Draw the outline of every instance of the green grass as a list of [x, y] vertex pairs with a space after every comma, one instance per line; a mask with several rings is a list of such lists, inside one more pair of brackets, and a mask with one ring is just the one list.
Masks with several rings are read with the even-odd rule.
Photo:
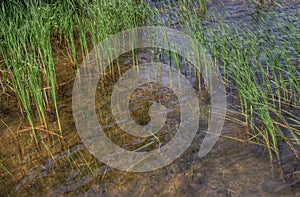
[[[121, 1], [115, 0], [111, 1], [85, 0], [48, 1], [32, 1], [22, 4], [18, 1], [4, 2], [0, 3], [0, 56], [2, 61], [0, 67], [0, 71], [7, 71], [0, 81], [5, 81], [3, 86], [11, 86], [19, 101], [19, 105], [32, 128], [32, 133], [37, 144], [38, 140], [35, 128], [37, 124], [42, 125], [47, 129], [48, 117], [47, 115], [50, 111], [55, 113], [58, 124], [59, 135], [62, 135], [62, 131], [57, 102], [57, 95], [56, 91], [57, 87], [54, 59], [53, 48], [53, 41], [56, 39], [63, 40], [67, 45], [71, 61], [77, 66], [79, 57], [87, 54], [88, 50], [88, 43], [87, 39], [90, 35], [93, 45], [95, 46], [110, 34], [140, 25], [145, 17], [145, 6], [141, 3], [129, 0]], [[36, 118], [37, 116], [40, 123], [37, 123]], [[77, 53], [80, 48], [81, 54]], [[77, 46], [79, 42], [80, 47]]]
[[[80, 173], [86, 169], [90, 174], [95, 167], [94, 162], [86, 158], [87, 153], [78, 152], [77, 155], [71, 154], [69, 147], [75, 144], [70, 144], [69, 139], [65, 139], [68, 134], [64, 133], [59, 110], [59, 96], [58, 89], [60, 85], [57, 80], [59, 63], [55, 62], [59, 52], [63, 50], [64, 55], [68, 58], [68, 68], [72, 74], [74, 68], [78, 68], [81, 60], [88, 52], [100, 42], [111, 34], [142, 25], [151, 14], [144, 3], [132, 0], [62, 0], [54, 1], [30, 0], [23, 4], [18, 1], [0, 2], [0, 100], [2, 109], [8, 99], [17, 98], [17, 108], [23, 117], [22, 128], [18, 127], [17, 131], [12, 129], [15, 125], [0, 119], [1, 123], [8, 129], [20, 153], [15, 153], [11, 150], [4, 151], [7, 155], [16, 154], [20, 161], [10, 162], [10, 156], [3, 155], [0, 164], [0, 171], [14, 179], [18, 179], [19, 168], [27, 154], [37, 154], [40, 162], [44, 162], [47, 158], [54, 164], [50, 166], [51, 173], [62, 172], [60, 168], [64, 165], [57, 159], [60, 151], [67, 149], [68, 153], [66, 163], [73, 168], [80, 168]], [[26, 160], [26, 171], [30, 168], [31, 159]], [[28, 145], [33, 149], [27, 150]], [[53, 124], [54, 120], [58, 124]]]
[[[35, 142], [39, 142], [36, 127], [43, 125], [46, 130], [49, 122], [48, 114], [54, 111], [58, 124], [59, 136], [63, 135], [60, 120], [58, 104], [56, 69], [54, 62], [54, 40], [58, 40], [66, 45], [70, 60], [76, 68], [80, 63], [80, 58], [87, 54], [91, 47], [95, 46], [109, 35], [130, 28], [143, 25], [146, 19], [152, 24], [156, 24], [154, 13], [159, 15], [159, 10], [150, 10], [142, 1], [124, 0], [113, 0], [109, 1], [101, 0], [62, 0], [56, 1], [40, 2], [30, 1], [26, 4], [12, 3], [0, 3], [0, 87], [12, 88], [18, 100], [22, 113], [27, 119], [31, 127]], [[206, 0], [193, 1], [185, 0], [174, 4], [166, 4], [166, 8], [176, 11], [180, 25], [188, 27], [192, 36], [204, 45], [218, 64], [223, 74], [223, 79], [227, 86], [235, 88], [240, 101], [241, 111], [244, 115], [246, 124], [251, 131], [250, 135], [251, 142], [267, 146], [271, 159], [274, 153], [279, 158], [278, 142], [284, 140], [291, 148], [295, 154], [299, 156], [295, 149], [300, 143], [299, 92], [300, 88], [299, 63], [300, 50], [299, 33], [292, 20], [299, 21], [299, 15], [287, 16], [283, 23], [279, 21], [273, 21], [278, 27], [279, 31], [283, 36], [279, 38], [262, 16], [257, 17], [265, 27], [254, 32], [246, 28], [242, 29], [233, 24], [230, 26], [217, 15], [209, 15]], [[203, 28], [203, 16], [213, 24]], [[174, 56], [175, 65], [179, 65], [178, 57]], [[50, 157], [52, 151], [44, 144]], [[292, 60], [296, 58], [297, 66]], [[291, 55], [290, 50], [296, 52]]]
[[[207, 15], [206, 18], [213, 24], [202, 28], [203, 20], [195, 10], [182, 14], [178, 14], [182, 25], [190, 29], [190, 34], [208, 48], [214, 59], [218, 64], [223, 74], [224, 81], [228, 87], [234, 87], [237, 91], [241, 106], [241, 110], [245, 117], [245, 121], [251, 131], [250, 134], [253, 143], [265, 145], [269, 151], [271, 160], [274, 153], [279, 158], [279, 152], [278, 145], [279, 141], [283, 141], [288, 144], [296, 156], [300, 156], [295, 147], [299, 147], [300, 131], [300, 116], [299, 98], [300, 86], [299, 61], [300, 54], [299, 51], [299, 31], [292, 21], [299, 21], [299, 15], [296, 14], [292, 15], [282, 12], [285, 18], [284, 22], [272, 17], [272, 13], [268, 16], [258, 16], [261, 23], [260, 29], [255, 32], [248, 29], [246, 23], [242, 29], [235, 25], [239, 21], [232, 21], [231, 26], [224, 22], [218, 15]], [[271, 27], [277, 27], [276, 33]], [[265, 22], [267, 18], [269, 22]], [[293, 55], [290, 51], [294, 51]]]

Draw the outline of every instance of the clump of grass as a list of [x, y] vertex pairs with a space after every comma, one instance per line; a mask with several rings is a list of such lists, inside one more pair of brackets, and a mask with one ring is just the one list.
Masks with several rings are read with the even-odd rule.
[[[203, 21], [193, 9], [192, 11], [178, 15], [182, 25], [190, 29], [190, 33], [199, 41], [208, 48], [214, 60], [218, 62], [221, 71], [225, 82], [228, 87], [235, 87], [240, 101], [242, 111], [245, 117], [245, 121], [251, 131], [251, 142], [266, 146], [269, 151], [271, 160], [274, 153], [279, 158], [279, 152], [278, 145], [279, 141], [283, 141], [288, 144], [296, 156], [300, 157], [299, 153], [296, 149], [300, 144], [300, 120], [299, 116], [300, 112], [299, 103], [300, 82], [299, 67], [299, 34], [293, 20], [298, 20], [300, 16], [285, 15], [283, 23], [281, 20], [269, 20], [272, 16], [260, 16], [262, 24], [258, 32], [248, 29], [246, 25], [242, 28], [237, 26], [234, 21], [229, 25], [216, 15], [206, 16], [211, 24], [203, 25]], [[276, 32], [272, 29], [272, 25], [277, 27]], [[266, 19], [273, 22], [266, 22]], [[282, 35], [280, 38], [278, 34]]]
[[[70, 56], [76, 67], [79, 63], [79, 57], [87, 54], [89, 50], [89, 43], [88, 39], [91, 38], [93, 47], [95, 46], [110, 34], [140, 25], [145, 17], [145, 7], [143, 3], [139, 3], [131, 0], [120, 1], [116, 0], [111, 1], [83, 0], [49, 1], [45, 2], [41, 1], [30, 0], [23, 3], [13, 2], [1, 2], [0, 7], [0, 56], [2, 61], [0, 70], [6, 73], [5, 80], [1, 80], [1, 86], [11, 85], [19, 101], [19, 105], [22, 110], [22, 114], [26, 116], [31, 127], [35, 141], [38, 143], [38, 138], [35, 129], [36, 124], [42, 125], [46, 128], [49, 121], [46, 114], [54, 112], [59, 127], [60, 135], [62, 135], [57, 98], [57, 85], [54, 61], [53, 46], [53, 39], [60, 39], [65, 41], [70, 52]], [[35, 120], [38, 116], [39, 123]]]

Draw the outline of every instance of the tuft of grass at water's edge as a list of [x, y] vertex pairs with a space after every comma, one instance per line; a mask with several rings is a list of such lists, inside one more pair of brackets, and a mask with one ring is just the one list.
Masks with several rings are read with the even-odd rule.
[[[13, 143], [17, 145], [14, 149], [1, 151], [0, 174], [3, 178], [3, 173], [8, 175], [3, 181], [11, 177], [12, 181], [19, 180], [20, 173], [19, 166], [26, 162], [26, 166], [30, 168], [31, 159], [26, 160], [28, 152], [26, 147], [36, 148], [34, 155], [38, 153], [42, 161], [47, 157], [53, 164], [57, 165], [56, 154], [60, 149], [69, 148], [63, 128], [60, 121], [61, 117], [60, 106], [58, 106], [60, 85], [57, 78], [60, 66], [55, 62], [58, 54], [63, 49], [68, 61], [69, 70], [76, 70], [81, 62], [82, 57], [86, 55], [88, 51], [110, 35], [124, 30], [143, 25], [145, 20], [151, 13], [144, 3], [131, 0], [114, 0], [110, 1], [100, 0], [61, 0], [57, 1], [29, 0], [22, 4], [18, 1], [0, 2], [0, 112], [0, 123], [10, 131], [9, 136], [13, 137]], [[2, 119], [6, 118], [4, 112], [2, 115], [2, 109], [11, 107], [5, 105], [16, 98], [18, 102], [12, 111], [16, 112], [18, 108], [22, 123], [22, 127], [15, 125], [7, 125]], [[90, 165], [81, 154], [80, 160], [84, 161], [85, 167], [91, 171]], [[70, 160], [74, 160], [74, 156], [70, 154]], [[8, 191], [12, 188], [4, 188], [4, 191]], [[14, 155], [9, 158], [4, 157], [8, 155]], [[23, 139], [25, 135], [29, 139]], [[1, 186], [0, 191], [3, 192]]]
[[[237, 139], [237, 140], [254, 144], [266, 147], [269, 153], [271, 163], [275, 155], [280, 163], [280, 151], [279, 146], [283, 143], [287, 144], [296, 157], [300, 158], [299, 148], [300, 146], [300, 98], [299, 94], [300, 90], [300, 74], [299, 65], [300, 57], [299, 44], [300, 46], [299, 28], [295, 21], [299, 21], [299, 13], [290, 14], [280, 5], [281, 1], [260, 1], [261, 6], [252, 6], [252, 20], [255, 20], [257, 27], [252, 27], [253, 24], [243, 24], [243, 20], [238, 18], [228, 19], [229, 14], [224, 9], [221, 13], [227, 15], [226, 20], [219, 15], [217, 10], [212, 10], [208, 11], [207, 5], [209, 1], [197, 1], [183, 0], [185, 1], [175, 2], [171, 1], [164, 6], [157, 6], [157, 13], [169, 14], [169, 21], [164, 23], [168, 26], [178, 26], [202, 44], [212, 56], [219, 68], [222, 74], [224, 83], [228, 89], [234, 89], [234, 92], [226, 92], [238, 97], [240, 107], [239, 111], [243, 114], [243, 120], [238, 120], [237, 122], [243, 121], [243, 125], [247, 125], [249, 138], [246, 140]], [[249, 8], [252, 4], [257, 5], [255, 1], [249, 1]], [[177, 19], [178, 23], [173, 23], [173, 18]], [[237, 119], [234, 117], [226, 117], [229, 119]], [[246, 14], [242, 17], [251, 17]], [[263, 6], [270, 4], [274, 6]], [[159, 21], [163, 21], [160, 17]]]
[[[14, 93], [18, 99], [18, 104], [22, 114], [26, 117], [31, 127], [35, 142], [38, 143], [38, 139], [35, 127], [40, 126], [47, 127], [49, 113], [54, 112], [58, 123], [59, 136], [62, 136], [62, 131], [57, 103], [57, 85], [54, 61], [53, 46], [55, 39], [65, 43], [69, 52], [68, 55], [76, 68], [78, 65], [78, 56], [83, 56], [87, 54], [88, 50], [87, 36], [90, 36], [94, 46], [111, 34], [140, 25], [145, 17], [145, 6], [141, 3], [130, 0], [120, 1], [116, 0], [110, 1], [87, 0], [45, 1], [37, 1], [31, 0], [23, 3], [23, 4], [18, 1], [1, 2], [0, 7], [0, 56], [2, 61], [0, 62], [1, 80], [1, 85], [6, 89], [13, 89]], [[78, 54], [78, 43], [83, 54]]]
[[[280, 11], [283, 19], [276, 19], [276, 15], [271, 10], [266, 14], [262, 13], [256, 17], [258, 27], [254, 30], [246, 24], [242, 24], [242, 20], [226, 22], [218, 14], [207, 14], [204, 21], [195, 10], [191, 9], [183, 13], [177, 12], [181, 25], [186, 27], [185, 30], [206, 47], [219, 66], [221, 72], [225, 83], [227, 87], [235, 88], [241, 105], [241, 110], [245, 117], [245, 121], [249, 129], [250, 139], [245, 141], [265, 146], [269, 152], [270, 159], [272, 162], [274, 153], [280, 162], [280, 155], [279, 144], [283, 142], [287, 144], [296, 157], [300, 157], [299, 149], [300, 143], [300, 98], [299, 94], [300, 90], [300, 78], [299, 61], [300, 55], [299, 46], [300, 44], [299, 29], [296, 25], [295, 21], [299, 21], [299, 15], [295, 14], [286, 14], [284, 10]], [[274, 26], [277, 30], [273, 30]]]

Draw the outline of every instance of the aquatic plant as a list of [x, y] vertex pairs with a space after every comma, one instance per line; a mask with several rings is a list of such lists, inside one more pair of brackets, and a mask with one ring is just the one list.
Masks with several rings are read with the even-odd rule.
[[[37, 1], [31, 0], [22, 4], [12, 1], [10, 3], [0, 2], [0, 87], [13, 90], [18, 100], [21, 112], [27, 119], [36, 144], [40, 143], [37, 131], [47, 131], [47, 127], [51, 113], [55, 114], [59, 132], [55, 134], [61, 137], [63, 133], [61, 126], [57, 91], [58, 87], [56, 70], [58, 65], [55, 64], [56, 48], [65, 47], [71, 65], [76, 69], [80, 63], [81, 59], [95, 46], [109, 35], [127, 29], [141, 25], [146, 21], [148, 25], [157, 24], [156, 18], [161, 18], [161, 11], [147, 6], [143, 1], [123, 0], [101, 1], [95, 0]], [[164, 7], [174, 10], [180, 25], [185, 27], [191, 35], [206, 47], [221, 70], [225, 84], [235, 91], [240, 102], [241, 112], [244, 116], [244, 120], [239, 120], [233, 116], [227, 118], [248, 126], [250, 138], [244, 141], [266, 146], [272, 159], [274, 154], [279, 157], [278, 142], [283, 141], [288, 144], [295, 155], [300, 156], [295, 147], [300, 145], [299, 138], [300, 134], [299, 103], [299, 60], [300, 52], [299, 33], [293, 21], [299, 21], [299, 16], [286, 16], [284, 21], [274, 21], [283, 36], [279, 37], [265, 20], [265, 17], [258, 17], [262, 24], [256, 33], [252, 30], [235, 26], [234, 20], [229, 27], [218, 15], [210, 15], [207, 11], [207, 0], [195, 1], [186, 0], [179, 2], [171, 2]], [[42, 146], [50, 157], [54, 157], [51, 150], [42, 140]], [[175, 64], [179, 70], [179, 59], [176, 54], [172, 54]], [[80, 152], [87, 169], [92, 171], [88, 163]], [[11, 174], [5, 165], [1, 163], [1, 168]], [[212, 24], [204, 24], [203, 15]], [[170, 13], [170, 20], [175, 13]], [[165, 25], [172, 25], [169, 20]], [[72, 158], [68, 158], [71, 164]]]
[[[32, 128], [32, 132], [36, 143], [38, 143], [35, 126], [42, 125], [47, 129], [48, 115], [54, 112], [56, 117], [59, 133], [62, 136], [62, 131], [57, 100], [57, 89], [59, 85], [56, 80], [56, 66], [54, 62], [55, 56], [52, 49], [56, 47], [57, 43], [62, 43], [66, 44], [70, 59], [76, 68], [78, 65], [78, 59], [86, 54], [89, 49], [88, 45], [95, 45], [110, 34], [139, 25], [145, 17], [145, 6], [141, 3], [129, 0], [123, 1], [114, 0], [114, 1], [81, 0], [51, 1], [38, 1], [32, 0], [21, 3], [17, 1], [5, 2], [2, 1], [0, 5], [0, 56], [2, 61], [0, 69], [3, 74], [1, 78], [2, 87], [11, 86], [19, 101], [19, 106]], [[89, 36], [93, 42], [88, 43]], [[39, 124], [35, 120], [38, 116]]]
[[[241, 110], [244, 115], [246, 125], [248, 125], [250, 138], [245, 141], [266, 146], [269, 151], [270, 158], [273, 159], [273, 152], [279, 159], [279, 150], [278, 143], [282, 141], [288, 144], [296, 156], [300, 156], [297, 148], [300, 144], [300, 130], [299, 126], [300, 120], [299, 115], [300, 111], [299, 102], [300, 83], [299, 66], [299, 33], [293, 21], [299, 20], [299, 16], [296, 15], [292, 16], [284, 13], [283, 20], [271, 20], [272, 14], [258, 16], [258, 31], [248, 28], [247, 24], [242, 25], [242, 21], [235, 21], [225, 22], [219, 15], [206, 15], [206, 19], [210, 24], [205, 23], [193, 9], [189, 12], [183, 13], [178, 12], [178, 18], [180, 18], [181, 25], [186, 27], [193, 36], [205, 46], [207, 47], [218, 65], [222, 73], [224, 81], [229, 88], [234, 89], [240, 101]], [[272, 25], [276, 27], [276, 32], [272, 29]]]

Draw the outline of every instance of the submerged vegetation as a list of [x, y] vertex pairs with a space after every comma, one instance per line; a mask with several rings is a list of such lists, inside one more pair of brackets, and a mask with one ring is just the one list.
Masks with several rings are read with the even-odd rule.
[[[272, 10], [265, 13], [259, 9], [252, 13], [251, 19], [256, 25], [249, 27], [236, 19], [225, 20], [219, 14], [212, 14], [208, 12], [208, 5], [209, 1], [203, 0], [194, 1], [188, 0], [166, 3], [165, 7], [156, 7], [146, 1], [124, 0], [72, 0], [46, 1], [32, 0], [21, 3], [17, 1], [0, 2], [0, 110], [4, 115], [7, 101], [17, 98], [17, 106], [12, 106], [19, 109], [21, 115], [27, 118], [27, 126], [25, 130], [30, 130], [33, 140], [32, 144], [44, 148], [50, 158], [54, 158], [51, 147], [39, 137], [38, 131], [46, 132], [60, 138], [64, 136], [58, 102], [60, 85], [57, 80], [59, 66], [56, 62], [56, 55], [62, 51], [70, 66], [70, 70], [75, 73], [83, 58], [90, 50], [109, 35], [138, 26], [162, 24], [156, 21], [167, 21], [163, 25], [172, 26], [174, 17], [178, 23], [174, 23], [174, 28], [179, 26], [208, 49], [214, 61], [218, 65], [228, 92], [228, 98], [235, 98], [239, 101], [229, 108], [243, 114], [243, 119], [236, 122], [247, 126], [249, 138], [237, 140], [265, 146], [269, 152], [271, 160], [275, 157], [280, 158], [279, 144], [286, 143], [295, 156], [299, 159], [300, 135], [300, 30], [294, 21], [300, 21], [299, 13], [289, 14], [282, 12], [281, 18], [274, 20]], [[252, 3], [262, 5], [270, 4], [281, 5], [277, 0], [268, 1], [248, 1]], [[10, 176], [14, 176], [9, 167], [0, 161], [0, 169]], [[79, 151], [79, 156], [89, 171], [93, 171], [83, 154]], [[7, 128], [13, 138], [12, 141], [16, 141], [15, 132], [8, 127], [0, 115], [0, 120]], [[50, 130], [47, 125], [56, 121], [57, 128]], [[71, 166], [75, 165], [72, 157], [68, 157]], [[165, 18], [163, 9], [171, 10]], [[22, 157], [18, 156], [19, 162], [22, 163]]]

